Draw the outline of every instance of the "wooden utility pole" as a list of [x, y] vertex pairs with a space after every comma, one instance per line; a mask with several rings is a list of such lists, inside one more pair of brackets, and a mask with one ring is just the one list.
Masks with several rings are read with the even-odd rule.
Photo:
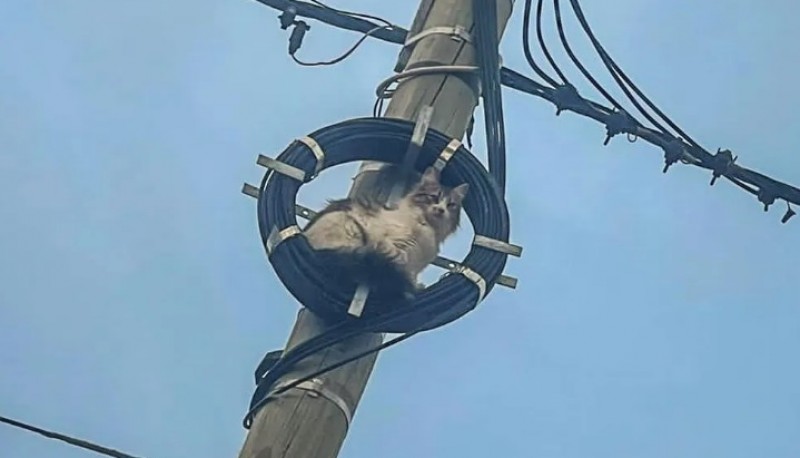
[[[289, 390], [267, 403], [256, 415], [238, 458], [336, 458], [343, 443], [351, 420], [376, 361], [377, 353], [320, 376], [315, 383]], [[394, 94], [384, 116], [414, 121], [423, 106], [434, 107], [430, 127], [454, 138], [462, 139], [478, 101], [477, 76], [460, 73], [418, 76], [401, 82]], [[461, 25], [468, 33], [474, 30], [472, 0], [422, 0], [409, 33], [409, 37], [433, 28], [439, 31], [425, 36], [401, 54], [400, 69], [447, 65], [476, 66], [475, 46], [443, 31]], [[340, 343], [305, 359], [277, 382], [291, 381], [343, 359], [382, 344], [383, 334], [364, 334]], [[331, 325], [304, 308], [300, 312], [286, 347], [290, 349], [305, 341], [326, 331]], [[374, 173], [365, 162], [354, 181], [351, 193], [369, 192]], [[501, 36], [511, 13], [514, 0], [497, 0], [498, 32]]]

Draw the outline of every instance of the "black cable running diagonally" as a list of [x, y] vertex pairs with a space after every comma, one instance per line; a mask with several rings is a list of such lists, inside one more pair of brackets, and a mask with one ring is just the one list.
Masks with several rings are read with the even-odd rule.
[[[615, 81], [638, 111], [659, 130], [664, 134], [671, 135], [664, 126], [647, 112], [636, 99], [625, 84], [620, 78], [620, 77], [604, 58], [602, 53], [600, 53], [601, 59]], [[562, 26], [559, 30], [559, 34], [563, 34], [563, 25], [560, 8], [560, 0], [554, 0], [556, 11], [556, 20], [558, 24]], [[621, 108], [615, 104], [616, 109], [623, 109]], [[565, 40], [565, 35], [562, 36]]]
[[326, 4], [319, 0], [310, 0], [310, 2], [320, 7], [336, 13], [337, 13], [355, 18], [365, 19], [379, 22], [384, 24], [390, 28], [395, 28], [396, 25], [387, 20], [380, 17], [368, 14], [343, 10], [332, 7]]
[[551, 87], [555, 87], [559, 86], [559, 83], [544, 71], [535, 61], [530, 46], [530, 18], [532, 6], [532, 0], [525, 0], [525, 5], [523, 17], [523, 51], [526, 59], [529, 65], [535, 72], [538, 75], [548, 83]]
[[50, 431], [16, 420], [4, 416], [0, 416], [0, 422], [18, 428], [41, 435], [47, 438], [58, 440], [79, 448], [114, 458], [138, 458], [132, 455], [87, 441], [52, 431]]
[[544, 39], [542, 28], [542, 22], [543, 0], [537, 0], [536, 19], [536, 27], [537, 39], [545, 57], [550, 64], [559, 76], [562, 81], [562, 85], [570, 85], [570, 82], [557, 64], [549, 51], [549, 50]]
[[623, 109], [622, 105], [609, 93], [605, 90], [580, 61], [574, 53], [566, 37], [563, 27], [563, 23], [561, 18], [560, 5], [559, 0], [555, 0], [554, 7], [557, 29], [560, 39], [565, 50], [571, 60], [584, 76], [613, 106], [619, 110]]
[[[584, 15], [578, 0], [570, 0], [571, 5], [583, 29], [591, 41], [596, 50], [612, 74], [618, 74], [649, 107], [683, 138], [693, 146], [704, 151], [702, 147], [667, 116], [636, 86], [611, 57], [597, 39]], [[666, 130], [661, 128], [662, 131]]]

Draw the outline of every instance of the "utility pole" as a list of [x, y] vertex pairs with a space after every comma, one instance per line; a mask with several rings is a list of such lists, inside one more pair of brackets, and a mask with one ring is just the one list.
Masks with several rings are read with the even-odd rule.
[[[238, 458], [335, 458], [342, 446], [352, 417], [361, 398], [377, 357], [377, 353], [322, 375], [313, 383], [289, 390], [264, 405], [255, 416]], [[441, 73], [414, 77], [401, 82], [394, 93], [384, 116], [414, 121], [423, 106], [434, 107], [430, 127], [451, 137], [462, 139], [478, 102], [477, 75]], [[461, 25], [468, 33], [474, 29], [472, 0], [422, 0], [409, 33], [409, 38], [436, 27], [438, 32], [428, 34], [401, 53], [397, 70], [429, 66], [454, 65], [477, 66], [474, 46], [443, 30]], [[301, 378], [311, 372], [381, 344], [383, 340], [383, 334], [362, 334], [306, 358], [277, 382]], [[332, 326], [303, 307], [300, 311], [286, 348], [288, 350], [313, 337], [323, 333]], [[369, 192], [374, 174], [370, 163], [364, 163], [354, 181], [351, 193]], [[511, 12], [514, 0], [495, 0], [497, 5], [498, 33], [502, 35]]]

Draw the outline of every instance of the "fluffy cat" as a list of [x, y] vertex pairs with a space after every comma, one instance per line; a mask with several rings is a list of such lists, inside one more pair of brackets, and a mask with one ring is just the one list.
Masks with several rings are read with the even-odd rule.
[[440, 184], [438, 171], [430, 166], [422, 175], [417, 173], [402, 184], [402, 197], [390, 207], [383, 204], [388, 188], [385, 184], [398, 179], [396, 166], [388, 166], [382, 173], [383, 185], [378, 194], [370, 197], [358, 196], [332, 201], [304, 228], [304, 235], [335, 280], [368, 284], [372, 295], [410, 298], [418, 288], [417, 275], [437, 257], [442, 242], [458, 229], [463, 200], [468, 192], [468, 183], [449, 188]]

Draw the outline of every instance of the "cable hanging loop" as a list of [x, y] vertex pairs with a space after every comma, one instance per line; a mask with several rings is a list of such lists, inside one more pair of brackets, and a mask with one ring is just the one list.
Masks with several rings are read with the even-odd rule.
[[437, 74], [469, 74], [477, 72], [479, 68], [474, 66], [452, 65], [437, 65], [433, 66], [427, 66], [404, 70], [387, 78], [378, 85], [375, 92], [378, 99], [386, 99], [391, 98], [396, 89], [388, 89], [393, 84], [399, 84], [411, 78]]

